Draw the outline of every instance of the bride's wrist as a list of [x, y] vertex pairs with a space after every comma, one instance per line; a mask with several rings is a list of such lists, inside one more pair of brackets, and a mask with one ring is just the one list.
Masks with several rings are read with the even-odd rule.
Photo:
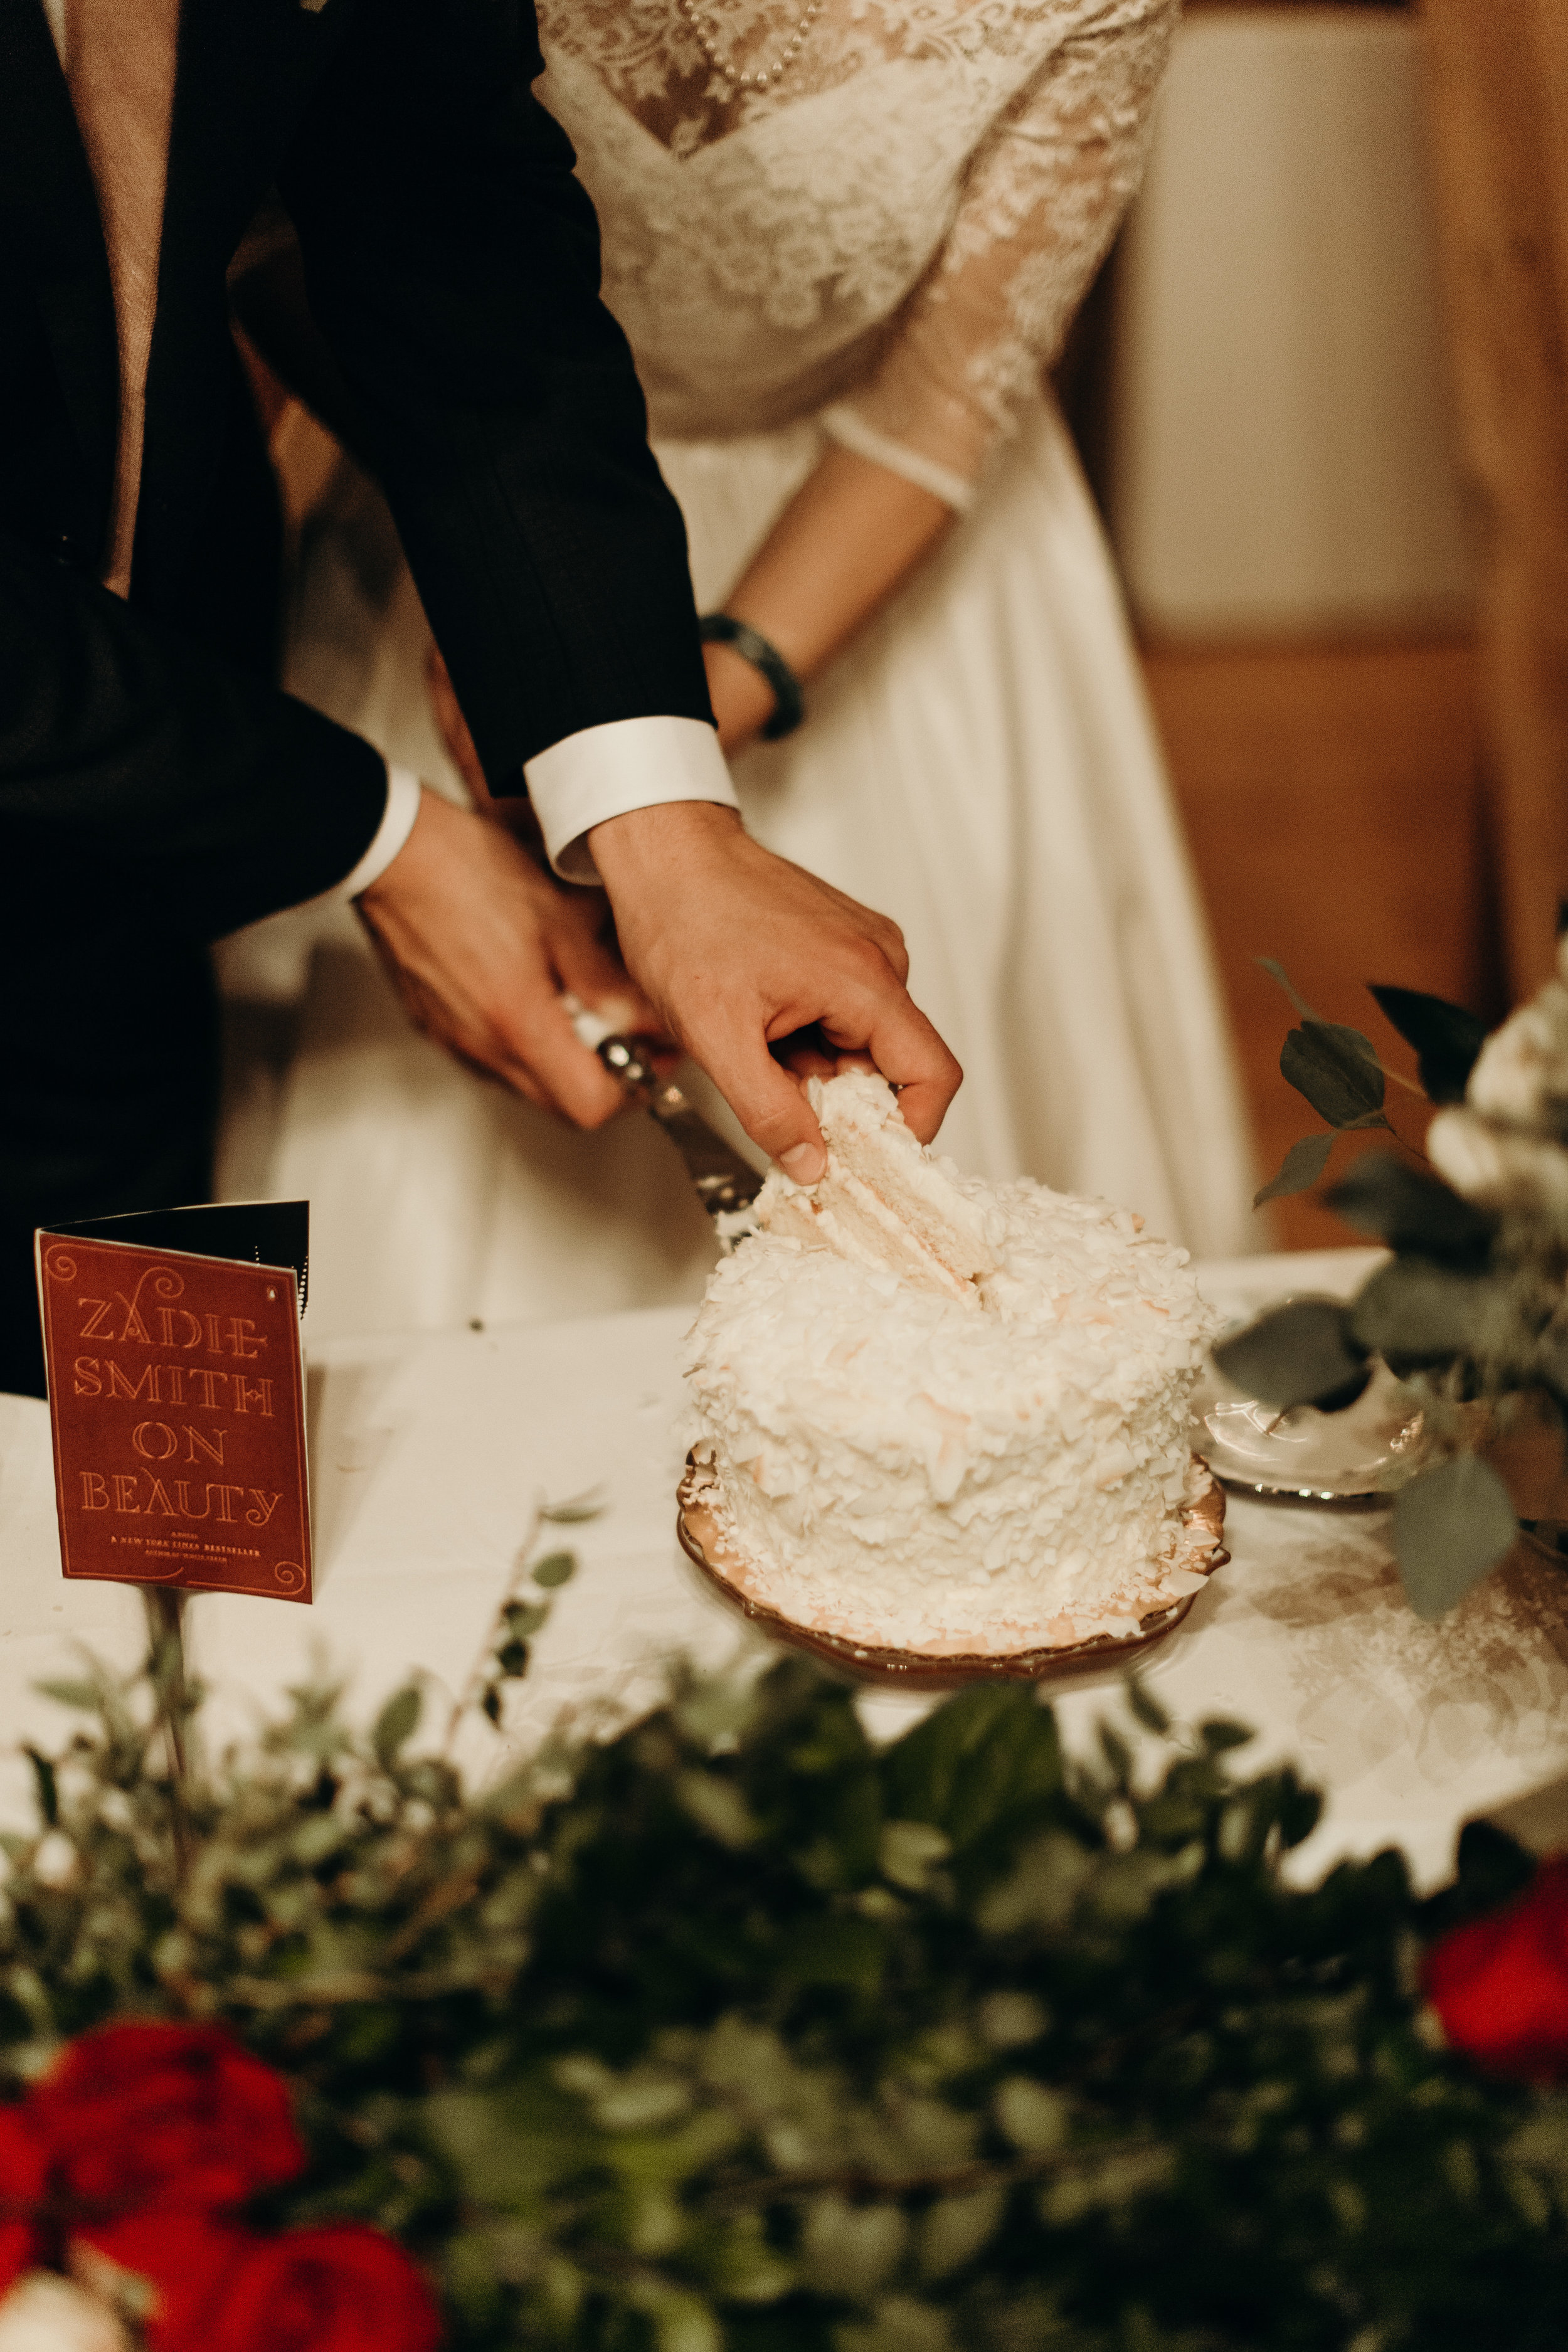
[[759, 671], [727, 645], [711, 642], [702, 647], [709, 688], [721, 749], [728, 754], [747, 745], [773, 714], [776, 700], [772, 688]]

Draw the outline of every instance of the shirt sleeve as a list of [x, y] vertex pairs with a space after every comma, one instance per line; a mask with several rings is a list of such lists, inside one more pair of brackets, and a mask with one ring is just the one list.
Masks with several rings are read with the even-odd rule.
[[566, 880], [592, 884], [599, 879], [584, 837], [594, 825], [638, 808], [683, 801], [703, 801], [737, 808], [735, 790], [711, 724], [674, 715], [634, 718], [584, 730], [542, 751], [526, 764], [524, 775], [553, 870]]
[[1180, 0], [1082, 0], [1062, 12], [1050, 50], [979, 146], [970, 163], [951, 234], [910, 302], [871, 383], [826, 414], [824, 424], [835, 436], [962, 508], [969, 503], [994, 441], [1006, 431], [1052, 362], [1142, 174], [1153, 98], [1167, 56]]
[[352, 900], [379, 879], [406, 844], [418, 814], [422, 786], [415, 771], [389, 763], [385, 805], [378, 829], [356, 865], [330, 896], [344, 901]]

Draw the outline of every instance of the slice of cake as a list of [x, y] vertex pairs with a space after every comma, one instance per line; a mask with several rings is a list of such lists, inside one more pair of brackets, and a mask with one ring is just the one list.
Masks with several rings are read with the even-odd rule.
[[965, 1195], [904, 1124], [887, 1082], [873, 1074], [853, 1069], [826, 1083], [814, 1078], [807, 1087], [828, 1148], [828, 1171], [814, 1188], [800, 1187], [775, 1169], [756, 1204], [757, 1220], [765, 1230], [833, 1250], [843, 1257], [896, 1273], [917, 1287], [979, 1306], [978, 1281], [996, 1269], [995, 1242], [1002, 1229], [977, 1201]]
[[998, 1656], [1122, 1637], [1199, 1587], [1215, 1545], [1215, 1524], [1197, 1507], [1213, 1485], [1188, 1452], [1188, 1394], [1213, 1326], [1181, 1251], [1143, 1234], [1130, 1213], [1055, 1193], [1026, 1178], [995, 1185], [967, 1179], [919, 1146], [882, 1079], [854, 1071], [810, 1087], [829, 1151], [827, 1174], [807, 1190], [773, 1172], [755, 1204], [760, 1230], [716, 1270], [693, 1333], [689, 1377], [700, 1423], [694, 1496], [711, 1516], [726, 1579], [749, 1601], [814, 1633], [918, 1657]]

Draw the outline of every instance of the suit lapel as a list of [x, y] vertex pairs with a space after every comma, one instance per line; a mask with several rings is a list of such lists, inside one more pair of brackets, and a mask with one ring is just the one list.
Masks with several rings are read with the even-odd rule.
[[119, 415], [118, 352], [110, 281], [94, 188], [54, 44], [39, 0], [0, 0], [0, 213], [8, 247], [5, 266], [34, 295], [51, 351], [64, 403], [79, 446], [91, 510], [106, 527], [112, 488]]

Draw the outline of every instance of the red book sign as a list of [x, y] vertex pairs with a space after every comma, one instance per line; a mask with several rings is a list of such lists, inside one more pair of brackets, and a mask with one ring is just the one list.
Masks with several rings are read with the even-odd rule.
[[37, 1253], [64, 1575], [311, 1600], [310, 1560], [300, 1349], [293, 1270], [40, 1232]]

